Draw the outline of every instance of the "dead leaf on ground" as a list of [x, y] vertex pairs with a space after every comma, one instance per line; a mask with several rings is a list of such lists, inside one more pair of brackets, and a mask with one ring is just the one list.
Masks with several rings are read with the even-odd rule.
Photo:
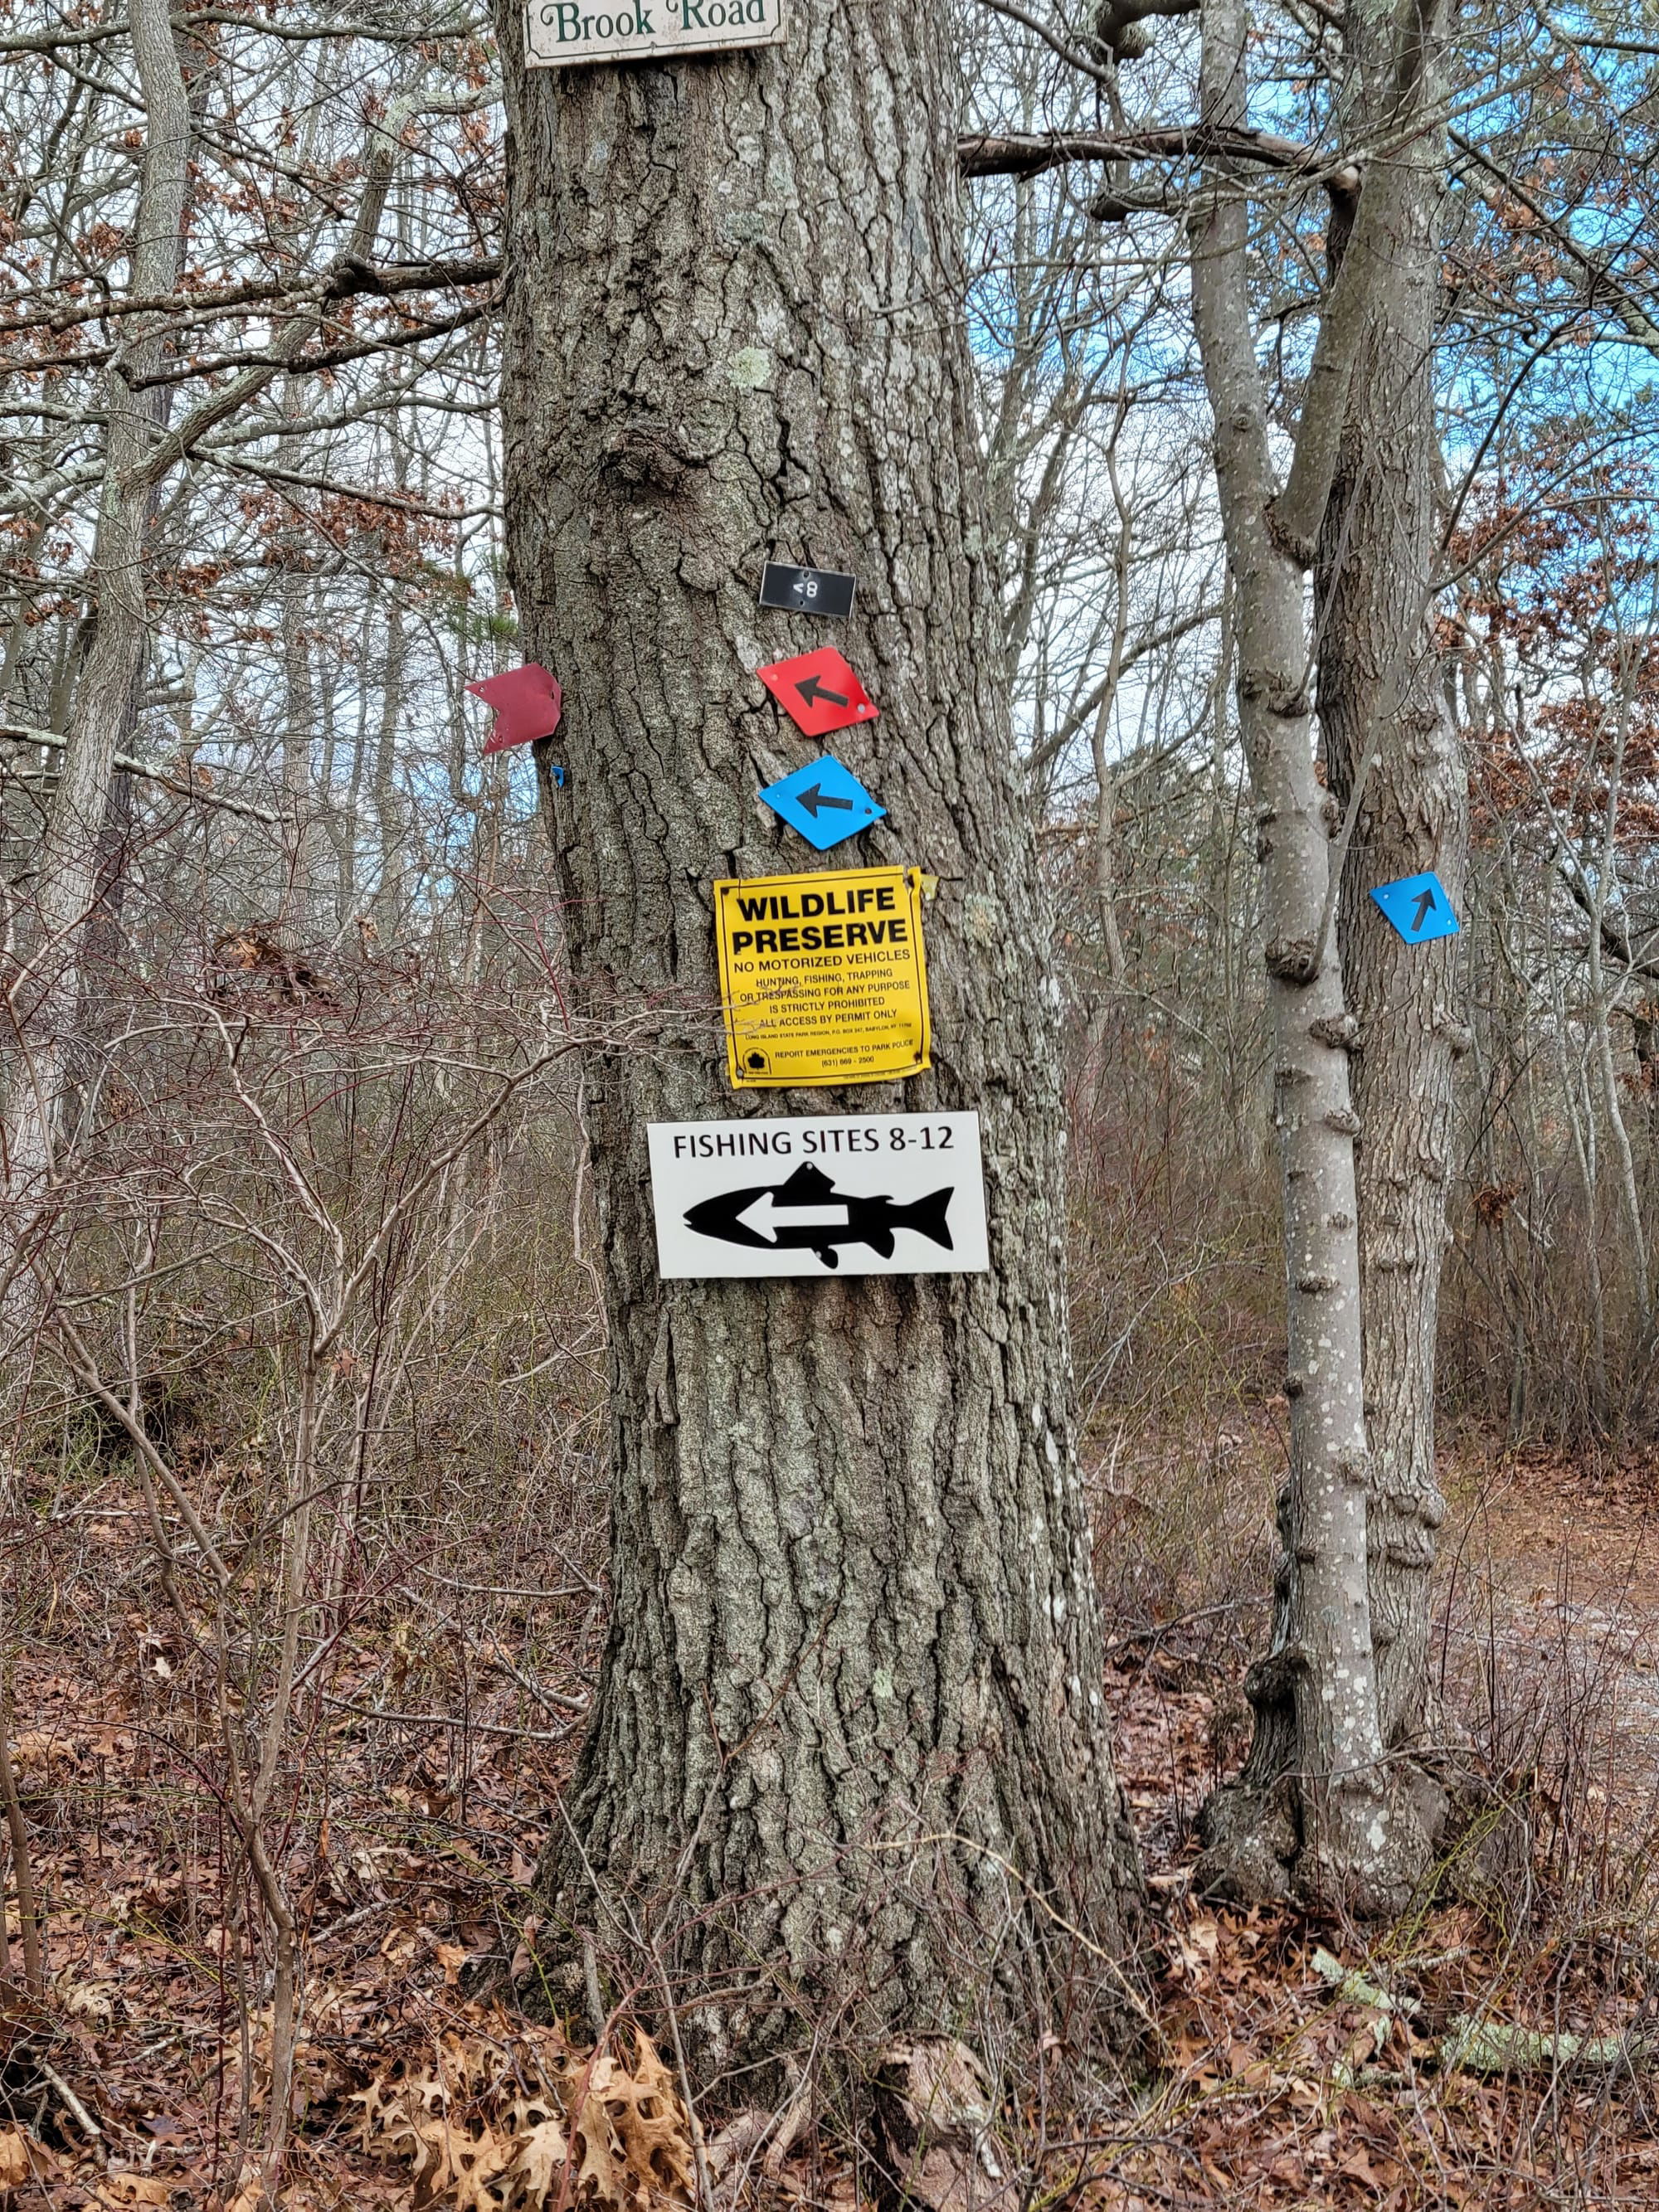
[[134, 2172], [112, 2172], [103, 2174], [94, 2185], [93, 2203], [112, 2208], [170, 2205], [176, 2185], [164, 2179]]
[[28, 2182], [33, 2170], [29, 2141], [17, 2129], [9, 2128], [0, 2131], [0, 2190], [12, 2190]]
[[[448, 2033], [381, 2075], [355, 2099], [362, 2106], [364, 2147], [392, 2155], [413, 2169], [415, 2208], [441, 2205], [456, 2212], [541, 2212], [562, 2195], [592, 2212], [644, 2212], [693, 2201], [691, 2128], [676, 2083], [647, 2037], [636, 2031], [631, 2062], [609, 2049], [586, 2057], [572, 2052], [555, 2030], [482, 2022], [477, 2034]], [[543, 2094], [526, 2094], [526, 2084], [539, 2083]]]

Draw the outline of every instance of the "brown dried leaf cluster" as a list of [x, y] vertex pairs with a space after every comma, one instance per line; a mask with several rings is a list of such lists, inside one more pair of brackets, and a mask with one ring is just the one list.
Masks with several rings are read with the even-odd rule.
[[586, 2055], [574, 2052], [559, 2031], [479, 2016], [394, 2062], [352, 2100], [362, 2106], [364, 2148], [404, 2162], [414, 2172], [413, 2212], [440, 2205], [457, 2212], [648, 2212], [691, 2203], [695, 2194], [691, 2124], [677, 2085], [647, 2036], [636, 2030], [630, 2059], [610, 2044]]

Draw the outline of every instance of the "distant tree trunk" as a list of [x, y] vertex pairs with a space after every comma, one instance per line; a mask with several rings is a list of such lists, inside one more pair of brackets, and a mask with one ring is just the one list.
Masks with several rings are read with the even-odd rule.
[[[294, 931], [301, 944], [309, 937], [316, 919], [316, 886], [313, 881], [314, 836], [312, 764], [318, 716], [307, 623], [311, 617], [313, 588], [304, 532], [295, 524], [284, 527], [278, 538], [283, 561], [280, 597], [284, 711], [280, 750], [283, 829], [277, 856], [279, 876], [275, 917], [278, 927]], [[283, 380], [283, 413], [293, 419], [304, 411], [301, 380], [290, 375]]]
[[[1436, 1481], [1434, 1404], [1438, 1293], [1447, 1225], [1455, 1063], [1469, 1040], [1460, 1010], [1458, 939], [1414, 948], [1403, 943], [1369, 896], [1374, 885], [1432, 868], [1457, 906], [1463, 892], [1469, 823], [1467, 772], [1445, 689], [1430, 583], [1439, 562], [1435, 358], [1443, 142], [1432, 128], [1369, 163], [1364, 187], [1375, 251], [1388, 263], [1358, 353], [1317, 570], [1317, 705], [1331, 787], [1346, 817], [1369, 738], [1371, 757], [1345, 868], [1339, 916], [1343, 967], [1358, 1026], [1354, 1101], [1364, 1128], [1358, 1157], [1367, 1421], [1371, 1455], [1370, 1575], [1382, 1741], [1392, 1750], [1423, 1738], [1433, 1709], [1429, 1671], [1430, 1578], [1444, 1504]], [[1386, 78], [1387, 28], [1358, 9], [1350, 20], [1348, 41], [1361, 106], [1351, 127], [1362, 140], [1371, 133]], [[1423, 59], [1429, 108], [1439, 86], [1439, 25], [1431, 15]]]
[[403, 805], [397, 778], [398, 738], [403, 720], [407, 649], [402, 604], [394, 595], [387, 604], [380, 717], [372, 775], [372, 790], [379, 848], [379, 869], [373, 905], [380, 934], [389, 946], [397, 938], [404, 917]]
[[[1422, 1824], [1384, 1766], [1368, 1574], [1366, 1437], [1354, 1143], [1361, 1127], [1351, 1099], [1348, 1053], [1356, 1025], [1344, 1002], [1342, 965], [1328, 929], [1334, 807], [1315, 776], [1304, 580], [1328, 502], [1356, 354], [1389, 273], [1370, 206], [1362, 196], [1353, 239], [1324, 303], [1285, 485], [1273, 471], [1248, 277], [1248, 205], [1224, 164], [1215, 164], [1194, 231], [1193, 283], [1196, 331], [1214, 422], [1216, 468], [1233, 592], [1239, 721], [1260, 829], [1276, 1121], [1281, 1148], [1291, 1447], [1272, 1645], [1246, 1683], [1257, 1727], [1243, 1775], [1206, 1807], [1203, 1883], [1246, 1897], [1273, 1896], [1291, 1885], [1367, 1912], [1396, 1908], [1427, 1856]], [[1247, 121], [1247, 19], [1243, 0], [1204, 0], [1200, 97], [1203, 122], [1225, 129]], [[1407, 64], [1395, 84], [1402, 109], [1416, 88]]]
[[[1088, 1525], [1071, 1423], [1057, 1002], [1031, 833], [1017, 790], [979, 491], [961, 295], [947, 17], [880, 0], [853, 11], [799, 0], [785, 53], [526, 74], [519, 8], [504, 4], [514, 282], [503, 341], [506, 515], [525, 649], [564, 683], [563, 791], [545, 787], [577, 992], [588, 1013], [647, 1025], [639, 1047], [594, 1055], [586, 1088], [612, 1342], [612, 1624], [592, 1723], [543, 1869], [544, 1967], [576, 1990], [584, 1935], [613, 1954], [630, 1926], [660, 1942], [701, 2069], [798, 2043], [843, 1995], [858, 2034], [957, 2019], [969, 1982], [1007, 1990], [1042, 1950], [1121, 1956], [1136, 1920], [1138, 1864], [1110, 1765]], [[941, 879], [926, 920], [936, 1066], [905, 1085], [741, 1097], [725, 1087], [709, 890], [714, 878], [821, 864], [757, 802], [757, 787], [811, 756], [752, 678], [758, 663], [824, 642], [843, 647], [881, 703], [879, 726], [834, 742], [878, 791], [890, 818], [835, 859], [914, 862]], [[754, 1112], [835, 1114], [962, 1108], [982, 1116], [994, 1266], [986, 1276], [661, 1284], [657, 1273], [645, 1144], [650, 1121]], [[844, 629], [757, 610], [761, 559], [773, 550], [857, 572], [858, 614]]]
[[[105, 380], [106, 433], [104, 477], [93, 553], [96, 628], [64, 726], [66, 744], [34, 886], [34, 973], [25, 988], [21, 1025], [5, 1108], [4, 1192], [15, 1207], [11, 1224], [19, 1243], [27, 1237], [48, 1173], [80, 997], [85, 933], [97, 902], [102, 836], [107, 814], [112, 764], [144, 667], [148, 643], [147, 586], [151, 489], [135, 475], [157, 432], [154, 393], [134, 389], [128, 378], [157, 365], [160, 341], [140, 328], [119, 350]], [[143, 100], [146, 140], [133, 216], [129, 289], [136, 297], [166, 295], [177, 279], [188, 189], [190, 112], [167, 0], [134, 0], [130, 13], [132, 47]], [[17, 1276], [8, 1301], [7, 1319], [21, 1325], [27, 1277]]]

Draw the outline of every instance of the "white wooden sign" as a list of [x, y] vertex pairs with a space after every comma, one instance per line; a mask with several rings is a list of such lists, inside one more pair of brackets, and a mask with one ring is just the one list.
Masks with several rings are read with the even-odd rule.
[[969, 1113], [720, 1120], [650, 1125], [647, 1131], [660, 1276], [665, 1279], [982, 1272], [989, 1266], [978, 1115]]
[[622, 5], [595, 6], [594, 0], [528, 0], [527, 58], [532, 65], [558, 66], [587, 63], [615, 63], [781, 44], [785, 37], [784, 0], [622, 0]]

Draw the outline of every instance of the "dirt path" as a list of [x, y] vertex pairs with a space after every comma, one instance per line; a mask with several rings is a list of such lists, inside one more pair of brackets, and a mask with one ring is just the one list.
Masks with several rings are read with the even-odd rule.
[[1443, 1582], [1447, 1668], [1504, 1768], [1536, 1766], [1546, 1796], [1563, 1818], [1609, 1826], [1637, 1843], [1650, 1832], [1659, 1804], [1659, 1468], [1644, 1465], [1592, 1474], [1542, 1451], [1462, 1456], [1453, 1462]]

